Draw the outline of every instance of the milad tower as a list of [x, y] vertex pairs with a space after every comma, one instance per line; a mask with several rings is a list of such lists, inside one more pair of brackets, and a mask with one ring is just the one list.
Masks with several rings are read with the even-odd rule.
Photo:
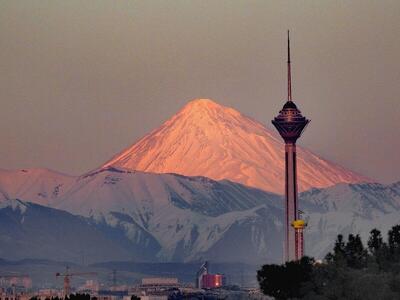
[[287, 88], [288, 96], [287, 100], [279, 114], [272, 122], [285, 142], [285, 218], [285, 257], [286, 261], [295, 260], [299, 260], [303, 255], [304, 251], [303, 234], [303, 230], [306, 225], [304, 221], [300, 219], [298, 207], [297, 173], [296, 158], [296, 141], [301, 135], [307, 125], [311, 121], [302, 116], [300, 111], [292, 100], [291, 79], [290, 41], [288, 30], [288, 43], [287, 48], [288, 54], [287, 68], [288, 84]]

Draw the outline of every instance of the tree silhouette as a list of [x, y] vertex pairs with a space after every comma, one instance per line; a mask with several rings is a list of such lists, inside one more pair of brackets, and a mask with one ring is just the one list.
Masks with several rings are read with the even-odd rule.
[[347, 263], [348, 266], [354, 268], [361, 268], [365, 267], [366, 263], [367, 256], [367, 252], [364, 248], [363, 244], [359, 235], [354, 235], [350, 234], [348, 238], [348, 242], [346, 243], [345, 250], [345, 255]]
[[381, 250], [384, 245], [383, 239], [381, 233], [378, 229], [374, 229], [370, 231], [370, 237], [367, 244], [368, 244], [368, 248], [371, 253], [373, 254], [377, 253]]
[[260, 284], [260, 287], [264, 294], [271, 296], [279, 300], [294, 298], [300, 298], [303, 294], [302, 288], [304, 283], [311, 280], [312, 272], [313, 259], [308, 257], [304, 257], [298, 261], [291, 261], [284, 264], [286, 265], [264, 265], [257, 273], [257, 278]]
[[391, 230], [389, 230], [388, 235], [388, 239], [389, 249], [392, 255], [398, 260], [400, 252], [400, 225], [395, 225], [397, 226], [393, 226]]
[[350, 234], [346, 242], [342, 235], [338, 235], [333, 248], [322, 263], [315, 263], [312, 258], [304, 258], [300, 261], [288, 262], [282, 265], [264, 265], [257, 275], [260, 287], [263, 293], [276, 299], [302, 299], [315, 300], [342, 299], [351, 300], [400, 299], [400, 224], [391, 228], [388, 233], [387, 244], [383, 238], [381, 232], [377, 229], [371, 230], [367, 243], [369, 247], [365, 248], [359, 235]]

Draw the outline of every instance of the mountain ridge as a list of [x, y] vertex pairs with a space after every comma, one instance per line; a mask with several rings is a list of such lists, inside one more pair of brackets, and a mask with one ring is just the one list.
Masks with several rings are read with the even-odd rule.
[[[10, 259], [46, 259], [50, 258], [54, 260], [80, 262], [84, 255], [86, 262], [92, 263], [112, 259], [119, 259], [123, 258], [130, 260], [135, 257], [140, 260], [154, 260], [156, 251], [152, 252], [144, 246], [144, 242], [139, 244], [134, 240], [120, 234], [117, 227], [101, 222], [95, 222], [89, 218], [75, 215], [65, 211], [17, 199], [0, 201], [0, 257]], [[149, 234], [147, 244], [156, 243]]]
[[[38, 181], [38, 186], [33, 185], [22, 193], [17, 190], [12, 192], [4, 191], [11, 197], [18, 195], [24, 196], [21, 200], [40, 203], [59, 210], [92, 219], [97, 224], [105, 224], [104, 230], [108, 232], [110, 227], [117, 227], [120, 235], [138, 245], [146, 246], [149, 241], [154, 240], [152, 250], [157, 253], [156, 259], [162, 261], [190, 261], [205, 257], [213, 257], [220, 260], [229, 259], [239, 261], [244, 254], [244, 249], [232, 249], [227, 257], [227, 243], [249, 243], [248, 250], [254, 254], [244, 259], [255, 262], [264, 259], [276, 259], [278, 251], [273, 242], [280, 239], [281, 222], [276, 216], [281, 209], [280, 197], [271, 193], [228, 181], [219, 182], [205, 177], [186, 177], [182, 175], [158, 174], [114, 168], [109, 168], [96, 171], [74, 179], [74, 184], [67, 190], [61, 190], [56, 196], [51, 192], [63, 183], [43, 180]], [[29, 176], [29, 170], [24, 171], [21, 176]], [[8, 200], [0, 198], [0, 203]], [[0, 178], [0, 186], [4, 186]], [[44, 174], [46, 180], [49, 174]], [[160, 245], [159, 249], [154, 245]]]
[[[176, 173], [188, 176], [203, 176], [218, 180], [226, 179], [279, 194], [283, 194], [284, 188], [284, 145], [279, 136], [262, 124], [242, 114], [235, 109], [223, 106], [209, 99], [196, 99], [187, 104], [173, 116], [157, 128], [114, 156], [100, 167], [108, 167], [112, 166], [157, 173]], [[305, 148], [298, 146], [298, 170], [299, 190], [303, 191], [313, 187], [328, 187], [340, 182], [350, 183], [368, 182], [370, 179], [317, 156]]]
[[[118, 253], [125, 257], [127, 249], [152, 253], [153, 261], [196, 261], [200, 259], [212, 259], [216, 261], [242, 261], [253, 263], [277, 262], [281, 260], [283, 229], [283, 197], [225, 180], [220, 182], [204, 177], [187, 177], [183, 175], [163, 174], [156, 174], [124, 169], [110, 168], [93, 172], [85, 178], [74, 178], [76, 187], [65, 192], [62, 188], [56, 196], [51, 192], [59, 186], [60, 182], [49, 181], [49, 173], [42, 174], [46, 180], [38, 180], [27, 189], [23, 186], [23, 193], [17, 190], [3, 191], [10, 197], [22, 195], [21, 201], [47, 203], [48, 207], [73, 214], [89, 220], [91, 225], [102, 233], [98, 240], [105, 238], [120, 242]], [[400, 183], [385, 185], [376, 183], [341, 184], [322, 189], [311, 189], [299, 195], [299, 204], [309, 225], [305, 231], [306, 253], [321, 259], [330, 250], [337, 234], [359, 233], [365, 239], [372, 228], [376, 227], [385, 232], [392, 226], [400, 222]], [[19, 221], [12, 227], [8, 221], [1, 226], [3, 230], [12, 230], [7, 233], [0, 234], [0, 254], [4, 245], [13, 246], [2, 242], [1, 236], [14, 236], [14, 240], [28, 243], [36, 241], [29, 236], [18, 239], [20, 230], [13, 235], [13, 228], [26, 225], [23, 221], [24, 205], [20, 210], [19, 202], [15, 202], [14, 211], [22, 213], [11, 218]], [[32, 226], [38, 236], [48, 236], [49, 239], [54, 238], [46, 226], [39, 225], [41, 220], [53, 220], [58, 218], [42, 214]], [[0, 215], [8, 205], [8, 200], [0, 197]], [[68, 227], [69, 222], [59, 218], [58, 226]], [[22, 183], [25, 176], [29, 176], [30, 170], [22, 172]], [[0, 175], [0, 186], [5, 186]], [[33, 201], [26, 197], [37, 197]], [[78, 257], [75, 251], [71, 256]], [[57, 227], [53, 224], [52, 229]], [[48, 192], [46, 197], [44, 191]]]

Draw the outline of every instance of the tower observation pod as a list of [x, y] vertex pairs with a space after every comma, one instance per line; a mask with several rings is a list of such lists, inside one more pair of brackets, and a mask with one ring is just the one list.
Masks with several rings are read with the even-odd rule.
[[[302, 116], [300, 111], [292, 100], [291, 77], [290, 42], [288, 30], [288, 59], [287, 63], [288, 81], [288, 98], [282, 109], [272, 122], [285, 142], [285, 257], [286, 261], [295, 260], [300, 259], [304, 252], [303, 239], [303, 230], [305, 226], [305, 222], [299, 219], [298, 200], [297, 177], [296, 154], [296, 141], [301, 135], [307, 125], [311, 121]], [[303, 228], [295, 228], [293, 224], [298, 224], [299, 220], [303, 222]]]

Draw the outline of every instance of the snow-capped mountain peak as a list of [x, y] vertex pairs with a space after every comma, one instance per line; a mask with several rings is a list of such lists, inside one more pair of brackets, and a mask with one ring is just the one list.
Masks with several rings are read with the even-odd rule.
[[[234, 121], [236, 118], [242, 116], [239, 112], [231, 108], [221, 105], [210, 99], [196, 99], [187, 103], [176, 115], [177, 118], [186, 117], [194, 118], [192, 120], [193, 122], [198, 121], [204, 120], [208, 121], [212, 121], [216, 123], [220, 122], [224, 123], [225, 122]], [[197, 123], [199, 127], [201, 125]], [[207, 125], [206, 123], [202, 125]]]
[[[227, 179], [250, 186], [281, 194], [284, 189], [284, 145], [276, 133], [267, 128], [262, 124], [244, 115], [232, 108], [226, 107], [208, 99], [195, 99], [184, 106], [178, 113], [168, 120], [160, 127], [150, 133], [103, 165], [103, 167], [112, 166], [157, 173], [175, 173], [190, 176], [205, 176], [216, 180]], [[319, 157], [309, 151], [299, 147], [298, 151], [299, 175], [299, 190], [305, 190], [311, 187], [327, 187], [341, 182], [350, 183], [370, 181], [364, 177]]]

